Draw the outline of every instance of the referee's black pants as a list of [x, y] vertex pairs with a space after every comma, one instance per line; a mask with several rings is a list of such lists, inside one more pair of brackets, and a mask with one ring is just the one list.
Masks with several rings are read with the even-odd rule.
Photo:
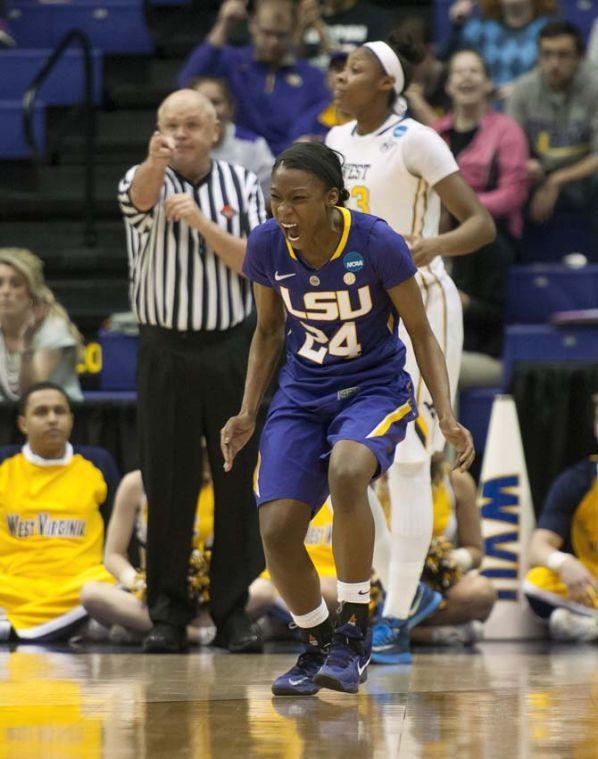
[[187, 578], [197, 500], [202, 481], [202, 460], [201, 437], [205, 437], [214, 486], [215, 507], [213, 544], [210, 574], [211, 616], [219, 629], [231, 613], [245, 607], [249, 583], [263, 570], [264, 563], [252, 482], [258, 447], [257, 433], [236, 458], [231, 472], [225, 474], [220, 447], [220, 431], [228, 418], [240, 411], [253, 319], [248, 320], [226, 331], [184, 333], [159, 327], [141, 326], [138, 365], [138, 410], [141, 471], [148, 501], [147, 566], [147, 604], [152, 621], [182, 626], [190, 623], [194, 611], [188, 600]]

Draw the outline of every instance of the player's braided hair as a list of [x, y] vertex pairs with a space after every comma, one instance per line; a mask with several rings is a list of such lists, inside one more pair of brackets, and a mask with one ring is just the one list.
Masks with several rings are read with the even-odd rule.
[[343, 157], [340, 153], [321, 143], [311, 142], [296, 142], [284, 151], [276, 158], [272, 171], [273, 175], [282, 164], [287, 168], [305, 171], [314, 175], [325, 185], [326, 190], [336, 188], [339, 193], [338, 205], [342, 206], [349, 198], [349, 192], [345, 189], [342, 168]]

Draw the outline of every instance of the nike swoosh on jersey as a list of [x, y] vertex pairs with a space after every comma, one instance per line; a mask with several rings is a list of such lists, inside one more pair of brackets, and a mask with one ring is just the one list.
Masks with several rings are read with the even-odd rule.
[[290, 686], [291, 685], [295, 686], [307, 680], [309, 678], [305, 677], [299, 677], [301, 678], [293, 679], [289, 679]]
[[275, 275], [275, 281], [279, 281], [295, 276], [295, 273], [281, 274], [279, 274], [276, 270]]

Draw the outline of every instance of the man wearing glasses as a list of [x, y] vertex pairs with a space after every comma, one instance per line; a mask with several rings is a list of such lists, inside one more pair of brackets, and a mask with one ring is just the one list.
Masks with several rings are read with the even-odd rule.
[[[293, 43], [298, 21], [296, 5], [289, 0], [257, 0], [253, 13], [248, 19], [247, 0], [225, 0], [221, 6], [216, 22], [205, 41], [191, 53], [178, 78], [179, 87], [187, 87], [192, 78], [199, 75], [223, 77], [227, 79], [236, 102], [237, 124], [264, 137], [275, 156], [292, 141], [289, 136], [298, 117], [310, 109], [329, 100], [323, 73], [305, 62], [296, 60], [293, 55]], [[232, 27], [247, 18], [252, 44], [245, 47], [234, 47], [227, 44]]]
[[518, 81], [507, 104], [507, 111], [525, 131], [529, 142], [531, 158], [528, 164], [528, 175], [534, 187], [529, 212], [532, 222], [543, 223], [563, 210], [583, 211], [589, 214], [593, 226], [594, 246], [598, 245], [598, 68], [584, 59], [584, 44], [580, 31], [572, 23], [562, 21], [546, 24], [539, 36], [539, 63], [537, 68]]

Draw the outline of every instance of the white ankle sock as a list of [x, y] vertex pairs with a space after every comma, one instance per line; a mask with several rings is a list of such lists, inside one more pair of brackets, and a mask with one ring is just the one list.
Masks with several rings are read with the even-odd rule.
[[339, 603], [347, 602], [368, 604], [370, 600], [370, 593], [371, 585], [369, 580], [358, 583], [346, 583], [341, 581], [337, 581], [337, 590]]
[[329, 614], [326, 604], [322, 597], [320, 605], [317, 608], [306, 614], [300, 615], [296, 615], [291, 612], [292, 619], [298, 627], [306, 629], [315, 627], [324, 622], [328, 618]]
[[416, 592], [432, 537], [433, 519], [432, 492], [430, 474], [430, 461], [426, 461], [418, 464], [406, 464], [396, 463], [389, 469], [388, 482], [391, 500], [391, 531], [390, 540], [391, 556], [388, 581], [386, 588], [387, 594], [383, 615], [400, 619], [406, 619]]

